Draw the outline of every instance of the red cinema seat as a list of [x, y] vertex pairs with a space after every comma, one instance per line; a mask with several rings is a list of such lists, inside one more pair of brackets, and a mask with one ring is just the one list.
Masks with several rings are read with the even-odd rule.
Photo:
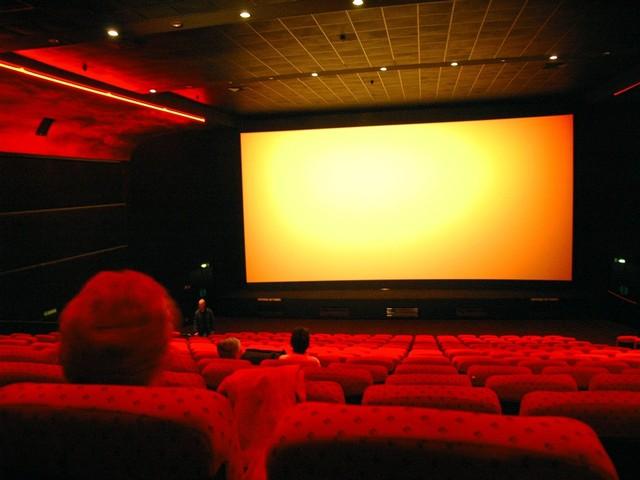
[[633, 349], [637, 347], [635, 346], [640, 343], [640, 337], [633, 335], [621, 335], [616, 338], [616, 345], [621, 347], [625, 347]]
[[555, 415], [577, 419], [589, 425], [598, 435], [615, 464], [622, 479], [634, 479], [638, 477], [638, 468], [637, 453], [640, 449], [640, 392], [618, 391], [587, 391], [583, 392], [535, 392], [528, 394], [523, 398], [519, 415], [536, 416]]
[[333, 363], [328, 365], [328, 368], [339, 369], [347, 369], [351, 368], [356, 369], [363, 369], [368, 371], [371, 373], [374, 384], [384, 383], [388, 375], [388, 371], [386, 367], [381, 365], [373, 365], [361, 363]]
[[356, 364], [377, 365], [382, 366], [386, 368], [387, 372], [391, 372], [395, 366], [397, 362], [394, 358], [390, 356], [380, 355], [364, 355], [360, 357], [350, 358], [346, 360], [346, 364]]
[[0, 386], [22, 382], [47, 383], [65, 383], [66, 380], [61, 366], [56, 364], [49, 364], [25, 362], [0, 362]]
[[305, 381], [306, 393], [306, 400], [312, 402], [319, 402], [336, 403], [345, 404], [345, 398], [343, 390], [339, 383], [331, 381]]
[[166, 356], [163, 363], [163, 369], [166, 370], [180, 372], [189, 372], [194, 373], [199, 371], [198, 366], [189, 353], [178, 353], [174, 351], [170, 351]]
[[497, 480], [584, 479], [617, 480], [615, 469], [594, 432], [586, 425], [573, 419], [559, 418], [527, 418], [413, 407], [337, 405], [304, 402], [292, 408], [279, 424], [274, 436], [277, 440], [267, 455], [267, 478], [282, 480], [370, 479], [383, 480], [453, 479], [460, 480], [493, 479]]
[[488, 355], [484, 356], [469, 356], [455, 357], [453, 360], [453, 365], [457, 368], [460, 373], [466, 373], [469, 367], [476, 365], [509, 365], [509, 361], [502, 359], [490, 357]]
[[440, 365], [420, 364], [402, 363], [396, 367], [393, 373], [397, 375], [400, 374], [436, 374], [457, 375], [457, 369], [451, 365]]
[[237, 445], [229, 402], [219, 394], [201, 389], [120, 386], [22, 383], [3, 387], [0, 392], [0, 477], [4, 479], [47, 478], [110, 480], [121, 478], [138, 479], [213, 479], [223, 466], [235, 458]]
[[569, 364], [563, 360], [553, 360], [551, 359], [547, 360], [533, 359], [531, 360], [523, 360], [518, 362], [518, 366], [529, 368], [534, 374], [542, 373], [543, 369], [547, 367], [554, 366], [566, 366]]
[[388, 376], [384, 384], [397, 385], [440, 385], [463, 386], [471, 387], [471, 383], [469, 379], [466, 375], [456, 374], [451, 375], [443, 374], [395, 374]]
[[530, 392], [537, 391], [577, 391], [577, 385], [574, 379], [570, 375], [564, 374], [555, 375], [539, 374], [523, 374], [521, 375], [494, 375], [487, 379], [485, 385], [496, 392], [506, 413], [514, 413], [518, 411], [519, 403], [524, 395]]
[[501, 414], [501, 407], [497, 395], [492, 390], [484, 388], [437, 385], [373, 385], [365, 391], [362, 402], [363, 405], [394, 405], [415, 406], [454, 410], [471, 411], [485, 413]]
[[216, 390], [224, 378], [225, 378], [237, 370], [247, 368], [256, 368], [247, 360], [225, 359], [216, 359], [210, 361], [204, 368], [201, 373], [208, 388]]
[[336, 382], [341, 385], [346, 399], [350, 401], [358, 401], [367, 387], [373, 384], [373, 378], [371, 374], [368, 370], [349, 367], [342, 369], [336, 367], [332, 368], [320, 367], [305, 367], [304, 370], [305, 379], [309, 381], [331, 381]]
[[530, 374], [532, 373], [530, 369], [526, 367], [498, 365], [472, 365], [467, 371], [467, 375], [471, 380], [472, 384], [475, 386], [484, 386], [487, 379], [494, 375], [505, 375], [526, 374]]
[[593, 367], [585, 366], [581, 367], [575, 366], [560, 366], [556, 367], [554, 366], [544, 367], [542, 373], [548, 375], [567, 374], [572, 376], [576, 382], [579, 390], [587, 390], [593, 376], [608, 372], [608, 370], [603, 367]]
[[59, 350], [57, 344], [51, 344], [50, 348], [36, 349], [29, 345], [24, 346], [0, 345], [0, 361], [18, 362], [22, 361], [27, 362], [57, 364], [59, 361]]
[[609, 373], [621, 373], [625, 369], [630, 367], [630, 365], [624, 361], [614, 360], [597, 360], [593, 361], [580, 361], [575, 364], [576, 366], [595, 367], [602, 367], [607, 369]]
[[59, 341], [59, 336], [50, 334], [36, 334], [34, 337], [37, 342], [50, 343], [55, 343]]
[[162, 371], [154, 381], [154, 386], [173, 387], [208, 388], [202, 375], [197, 373], [183, 372]]
[[633, 391], [640, 392], [640, 375], [632, 374], [624, 374], [602, 373], [592, 377], [589, 386], [589, 391], [614, 390]]
[[416, 355], [408, 354], [410, 355], [403, 359], [402, 363], [407, 365], [412, 364], [438, 365], [450, 366], [451, 364], [448, 358], [442, 355]]

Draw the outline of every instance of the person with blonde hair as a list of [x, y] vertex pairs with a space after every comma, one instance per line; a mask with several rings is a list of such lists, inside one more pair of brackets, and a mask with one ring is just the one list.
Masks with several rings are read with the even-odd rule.
[[132, 270], [117, 271], [103, 271], [91, 278], [65, 307], [60, 318], [60, 359], [66, 379], [73, 383], [147, 385], [151, 383], [160, 370], [167, 351], [172, 331], [176, 326], [179, 319], [179, 312], [173, 300], [164, 287], [148, 275]]
[[242, 353], [242, 348], [241, 343], [239, 339], [235, 337], [227, 337], [217, 342], [217, 350], [219, 358], [237, 359], [241, 357]]

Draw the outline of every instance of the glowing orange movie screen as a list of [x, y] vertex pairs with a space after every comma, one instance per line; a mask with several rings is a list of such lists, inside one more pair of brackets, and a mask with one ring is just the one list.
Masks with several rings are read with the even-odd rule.
[[241, 135], [246, 272], [247, 282], [282, 282], [354, 280], [449, 279], [528, 280], [572, 280], [573, 155], [573, 115], [458, 122], [247, 133]]

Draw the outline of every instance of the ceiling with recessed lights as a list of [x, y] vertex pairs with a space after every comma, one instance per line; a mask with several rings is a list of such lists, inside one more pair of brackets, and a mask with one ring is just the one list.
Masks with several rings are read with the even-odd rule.
[[[60, 2], [13, 0], [0, 5], [0, 59], [82, 79], [123, 90], [158, 103], [189, 105], [184, 98], [215, 111], [239, 115], [297, 111], [341, 110], [558, 95], [583, 95], [604, 85], [623, 86], [634, 82], [632, 67], [640, 57], [640, 10], [633, 2], [556, 0], [455, 0], [412, 3], [367, 0], [358, 8], [349, 0], [260, 0], [246, 1], [224, 0], [106, 0], [99, 2]], [[108, 29], [117, 30], [118, 36], [109, 37]], [[243, 10], [251, 15], [247, 19], [239, 17]]]

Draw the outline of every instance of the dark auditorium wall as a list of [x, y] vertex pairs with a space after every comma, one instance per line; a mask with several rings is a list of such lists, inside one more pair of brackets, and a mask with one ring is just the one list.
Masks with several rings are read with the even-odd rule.
[[119, 162], [102, 162], [11, 154], [0, 154], [0, 230], [1, 234], [0, 263], [0, 327], [8, 322], [22, 322], [57, 321], [56, 313], [94, 272], [107, 268], [120, 268], [126, 265], [127, 238], [125, 192], [127, 164]]
[[[160, 136], [139, 146], [133, 153], [130, 166], [129, 213], [130, 248], [133, 265], [157, 278], [167, 286], [187, 315], [195, 308], [195, 301], [201, 287], [207, 288], [207, 297], [211, 300], [226, 290], [240, 285], [243, 278], [243, 256], [242, 211], [239, 134], [236, 129], [221, 127], [207, 130], [196, 130]], [[210, 263], [210, 270], [200, 270], [200, 263]], [[193, 289], [185, 290], [185, 285], [193, 285]]]
[[[576, 129], [576, 204], [576, 246], [588, 256], [579, 263], [581, 276], [590, 280], [589, 285], [594, 293], [599, 294], [611, 290], [633, 301], [640, 301], [640, 277], [638, 269], [640, 246], [640, 165], [638, 154], [640, 150], [640, 117], [637, 110], [640, 105], [640, 93], [632, 91], [618, 97], [610, 96], [596, 103], [584, 105], [577, 114]], [[623, 265], [614, 263], [614, 258], [624, 257], [628, 262]], [[636, 324], [640, 329], [640, 319], [636, 318]], [[638, 310], [636, 304], [635, 313], [637, 318]]]

